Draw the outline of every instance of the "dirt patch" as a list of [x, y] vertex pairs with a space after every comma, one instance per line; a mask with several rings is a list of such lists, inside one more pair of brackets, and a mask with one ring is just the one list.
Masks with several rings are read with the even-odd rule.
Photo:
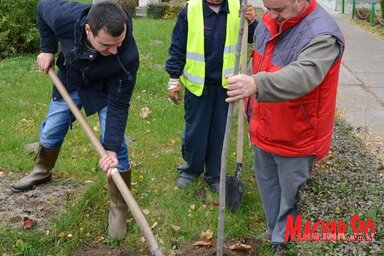
[[60, 213], [64, 211], [67, 202], [72, 200], [77, 193], [82, 192], [85, 184], [71, 179], [54, 179], [50, 182], [39, 186], [32, 190], [21, 193], [13, 193], [10, 186], [22, 176], [11, 175], [1, 177], [0, 182], [0, 224], [9, 224], [13, 227], [22, 227], [21, 220], [26, 217], [34, 221], [34, 227], [40, 229], [44, 229], [51, 220]]
[[[175, 249], [169, 253], [170, 256], [216, 256], [216, 241], [195, 240], [190, 243], [184, 242], [186, 243], [172, 242]], [[91, 244], [93, 245], [88, 245], [77, 250], [74, 254], [74, 256], [102, 256], [106, 255], [123, 256], [152, 256], [149, 252], [144, 253], [142, 252], [135, 252], [122, 248], [114, 248], [108, 245], [100, 244]], [[258, 255], [258, 248], [261, 242], [260, 240], [244, 238], [240, 238], [238, 239], [229, 239], [225, 241], [224, 246], [224, 256], [239, 256]]]
[[74, 256], [105, 256], [109, 255], [118, 256], [139, 255], [137, 254], [133, 254], [129, 252], [129, 251], [123, 248], [112, 248], [111, 246], [100, 244], [93, 244], [81, 248], [77, 250], [74, 254]]
[[[232, 238], [234, 239], [229, 239], [224, 242], [224, 249], [223, 256], [237, 256], [258, 255], [258, 249], [262, 241], [256, 239], [242, 238]], [[180, 244], [180, 248], [175, 255], [186, 256], [216, 256], [216, 241], [203, 241], [197, 240], [190, 243]], [[179, 247], [176, 243], [174, 247]]]

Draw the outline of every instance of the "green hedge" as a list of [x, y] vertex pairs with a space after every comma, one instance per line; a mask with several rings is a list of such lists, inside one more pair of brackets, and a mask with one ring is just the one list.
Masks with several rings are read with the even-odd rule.
[[147, 15], [149, 18], [158, 19], [170, 19], [176, 17], [185, 5], [185, 2], [181, 0], [175, 0], [175, 1], [156, 3], [152, 3], [148, 4], [147, 9]]
[[16, 53], [32, 53], [38, 51], [39, 47], [39, 43], [38, 30], [36, 26], [36, 9], [38, 0], [1, 0], [0, 3], [0, 58], [4, 58]]
[[122, 6], [126, 11], [128, 11], [132, 18], [135, 17], [136, 17], [136, 8], [138, 5], [138, 1], [136, 0], [117, 0], [116, 2]]

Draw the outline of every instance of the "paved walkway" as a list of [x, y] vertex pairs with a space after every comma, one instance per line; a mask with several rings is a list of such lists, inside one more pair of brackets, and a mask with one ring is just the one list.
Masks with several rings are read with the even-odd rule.
[[384, 40], [378, 38], [358, 27], [350, 20], [351, 18], [333, 11], [328, 12], [333, 16], [343, 32], [346, 40], [346, 46], [345, 53], [343, 58], [338, 91], [337, 106], [338, 111], [343, 118], [355, 128], [358, 134], [372, 151], [377, 155], [379, 159], [384, 160]]
[[[378, 38], [372, 35], [355, 25], [349, 16], [341, 14], [341, 12], [329, 9], [330, 6], [327, 0], [317, 0], [321, 5], [325, 7], [336, 21], [344, 34], [346, 42], [346, 47], [342, 63], [338, 92], [337, 105], [338, 113], [350, 124], [354, 127], [358, 136], [361, 137], [368, 147], [384, 162], [384, 40]], [[256, 6], [262, 6], [262, 1], [249, 0]]]
[[[384, 164], [384, 40], [379, 39], [360, 28], [351, 21], [351, 16], [344, 15], [339, 11], [333, 11], [334, 4], [329, 4], [330, 0], [317, 0], [331, 15], [336, 21], [344, 34], [346, 42], [346, 47], [342, 63], [339, 83], [337, 103], [337, 111], [345, 120], [355, 128], [356, 133], [377, 156]], [[263, 7], [262, 1], [256, 0], [248, 0], [256, 7]]]

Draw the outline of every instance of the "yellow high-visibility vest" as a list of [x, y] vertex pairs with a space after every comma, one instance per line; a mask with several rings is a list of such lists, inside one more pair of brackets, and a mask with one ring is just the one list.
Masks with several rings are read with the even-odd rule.
[[[204, 40], [204, 27], [203, 4], [203, 0], [192, 0], [188, 2], [188, 11], [187, 16], [188, 28], [186, 56], [186, 62], [181, 79], [182, 83], [188, 88], [188, 90], [197, 96], [201, 95], [203, 91], [205, 78], [205, 63]], [[223, 55], [222, 80], [222, 86], [227, 89], [227, 81], [224, 77], [233, 74], [235, 61], [236, 47], [240, 23], [240, 0], [227, 0], [229, 8], [229, 12], [227, 16], [226, 37]]]

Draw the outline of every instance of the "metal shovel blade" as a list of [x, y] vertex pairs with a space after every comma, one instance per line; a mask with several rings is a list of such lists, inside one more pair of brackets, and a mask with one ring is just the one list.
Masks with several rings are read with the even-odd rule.
[[227, 176], [226, 179], [226, 204], [232, 213], [235, 213], [241, 208], [243, 200], [244, 186], [243, 182], [238, 178], [233, 176]]

